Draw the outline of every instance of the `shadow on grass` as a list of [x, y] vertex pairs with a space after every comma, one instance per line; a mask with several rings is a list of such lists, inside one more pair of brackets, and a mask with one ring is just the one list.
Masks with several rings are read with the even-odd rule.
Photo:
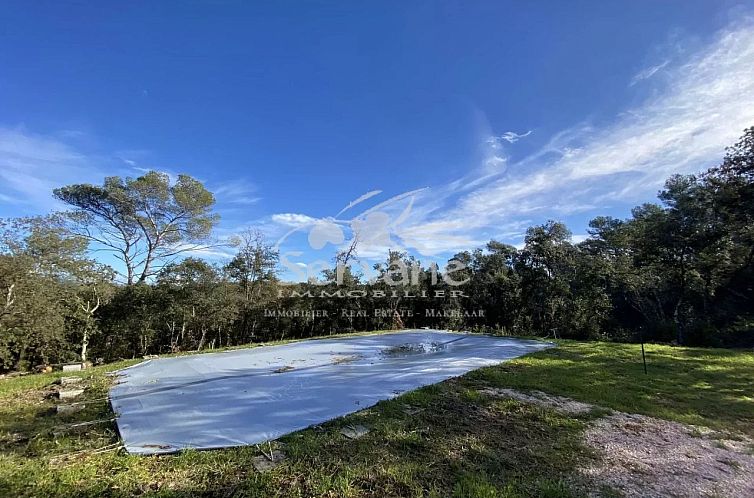
[[[450, 381], [421, 389], [355, 414], [286, 436], [281, 440], [288, 458], [278, 467], [267, 473], [256, 473], [251, 461], [261, 453], [253, 446], [214, 451], [187, 451], [174, 455], [139, 457], [118, 453], [87, 455], [52, 466], [46, 456], [34, 452], [0, 456], [0, 489], [9, 496], [265, 496], [452, 496], [461, 497], [574, 496], [572, 476], [577, 465], [590, 456], [579, 440], [583, 422], [535, 406], [485, 397], [458, 381]], [[341, 436], [339, 429], [350, 424], [362, 424], [372, 429], [366, 436], [353, 440]], [[7, 463], [16, 465], [11, 473]]]

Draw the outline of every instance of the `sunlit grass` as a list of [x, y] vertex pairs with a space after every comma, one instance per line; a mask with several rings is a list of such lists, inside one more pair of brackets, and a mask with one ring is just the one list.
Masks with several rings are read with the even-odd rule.
[[[559, 347], [471, 373], [462, 378], [420, 389], [352, 415], [283, 437], [279, 444], [288, 457], [280, 466], [266, 473], [255, 472], [251, 461], [262, 453], [255, 446], [212, 451], [185, 451], [175, 455], [136, 457], [110, 446], [119, 442], [106, 396], [111, 380], [104, 373], [139, 361], [127, 361], [74, 374], [87, 378], [86, 409], [69, 417], [49, 413], [56, 402], [45, 397], [50, 385], [61, 373], [28, 376], [0, 381], [0, 496], [322, 496], [551, 497], [579, 496], [586, 492], [575, 468], [594, 457], [583, 445], [580, 436], [589, 419], [605, 415], [602, 409], [578, 418], [509, 399], [491, 398], [478, 392], [481, 387], [493, 386], [540, 390], [611, 408], [736, 431], [752, 432], [754, 405], [750, 394], [754, 379], [754, 354], [734, 351], [647, 346], [649, 375], [644, 375], [638, 345], [562, 341]], [[339, 429], [350, 423], [370, 427], [368, 435], [352, 441], [339, 434]], [[83, 431], [66, 429], [75, 422], [106, 420]]]
[[578, 400], [632, 413], [640, 413], [691, 424], [705, 425], [713, 428], [735, 430], [754, 434], [754, 401], [751, 396], [754, 383], [754, 353], [734, 350], [673, 347], [661, 345], [645, 345], [648, 373], [644, 374], [640, 345], [596, 342], [559, 341], [559, 348], [529, 355], [500, 366], [472, 372], [469, 377], [497, 386], [529, 390], [538, 390], [571, 397]]

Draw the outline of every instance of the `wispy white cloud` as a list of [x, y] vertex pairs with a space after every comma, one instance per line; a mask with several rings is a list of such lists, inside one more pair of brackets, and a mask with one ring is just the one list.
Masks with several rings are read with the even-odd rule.
[[643, 69], [636, 74], [630, 81], [629, 86], [632, 86], [644, 80], [646, 80], [654, 76], [658, 72], [670, 64], [670, 60], [666, 60], [661, 63]]
[[725, 146], [732, 144], [745, 128], [754, 124], [754, 36], [754, 26], [746, 24], [732, 27], [720, 33], [712, 45], [675, 66], [666, 68], [670, 80], [650, 99], [620, 115], [611, 124], [600, 126], [580, 125], [557, 136], [538, 153], [515, 164], [508, 164], [508, 172], [463, 195], [442, 218], [452, 230], [458, 222], [472, 231], [539, 212], [544, 215], [557, 216], [606, 206], [650, 200], [670, 174], [694, 172], [712, 166], [721, 159]]
[[610, 123], [598, 126], [582, 123], [555, 135], [541, 150], [513, 163], [507, 162], [505, 171], [496, 172], [488, 167], [491, 157], [505, 157], [502, 136], [489, 138], [487, 153], [482, 160], [482, 167], [469, 176], [441, 188], [434, 188], [417, 203], [411, 225], [405, 238], [423, 252], [446, 251], [471, 247], [484, 236], [500, 237], [505, 227], [525, 219], [556, 218], [576, 213], [602, 211], [611, 207], [625, 207], [653, 199], [667, 177], [675, 173], [693, 173], [719, 163], [726, 146], [733, 144], [744, 129], [754, 123], [754, 24], [735, 24], [720, 32], [713, 42], [700, 51], [659, 65], [641, 73], [645, 80], [662, 69], [666, 74], [650, 97], [616, 116]]
[[132, 168], [133, 171], [128, 171], [128, 176], [131, 176], [132, 172], [136, 172], [137, 175], [144, 175], [153, 171], [163, 174], [167, 175], [170, 182], [174, 183], [178, 180], [179, 172], [165, 168], [149, 167], [136, 166]]
[[511, 144], [515, 143], [521, 139], [530, 136], [533, 130], [530, 130], [526, 132], [521, 134], [511, 131], [507, 131], [501, 135], [497, 136], [491, 136], [487, 138], [486, 143], [493, 149], [502, 149], [503, 147], [502, 141], [505, 141]]
[[0, 202], [11, 204], [21, 204], [23, 200], [13, 197], [4, 194], [0, 194]]
[[0, 215], [10, 216], [32, 212], [42, 212], [62, 207], [52, 196], [52, 190], [57, 187], [71, 183], [100, 181], [103, 175], [98, 168], [99, 158], [83, 154], [59, 139], [32, 133], [22, 128], [0, 128], [0, 193], [3, 204]]
[[528, 137], [533, 131], [530, 130], [522, 134], [519, 134], [515, 132], [509, 131], [502, 134], [499, 138], [508, 142], [509, 143], [515, 143], [522, 138]]
[[218, 203], [229, 204], [251, 205], [256, 203], [262, 198], [258, 195], [256, 186], [244, 179], [234, 179], [236, 180], [221, 183], [215, 186], [210, 185], [210, 190], [212, 190]]
[[177, 248], [183, 251], [180, 256], [181, 258], [186, 257], [190, 257], [201, 258], [215, 261], [219, 261], [231, 259], [235, 255], [235, 251], [229, 243], [222, 245], [216, 245], [205, 247], [200, 247], [192, 248], [188, 246], [180, 246]]
[[[625, 110], [606, 123], [579, 123], [554, 135], [537, 151], [512, 163], [505, 149], [533, 132], [493, 134], [486, 120], [481, 119], [481, 150], [478, 166], [455, 181], [426, 190], [412, 191], [370, 208], [356, 216], [366, 217], [374, 213], [386, 213], [391, 220], [401, 218], [401, 211], [410, 212], [400, 223], [390, 223], [388, 237], [363, 241], [358, 252], [365, 258], [378, 258], [387, 254], [388, 249], [408, 249], [424, 256], [446, 255], [480, 246], [492, 238], [520, 244], [528, 225], [550, 219], [582, 213], [587, 217], [615, 207], [625, 208], [653, 199], [666, 178], [672, 174], [696, 172], [716, 164], [722, 157], [725, 147], [735, 141], [743, 129], [754, 123], [754, 23], [732, 25], [719, 33], [713, 41], [695, 53], [674, 49], [671, 57], [638, 73], [629, 84], [648, 80], [662, 70], [664, 78], [652, 80], [653, 92], [643, 101]], [[315, 219], [304, 214], [280, 213], [270, 217], [274, 224], [295, 229], [315, 223]], [[359, 202], [377, 195], [380, 191], [371, 191], [355, 201]], [[573, 235], [574, 242], [583, 241], [585, 234]]]
[[348, 204], [348, 205], [336, 214], [336, 218], [342, 214], [346, 211], [367, 200], [383, 192], [380, 190], [373, 190], [368, 192], [367, 192]]
[[278, 213], [271, 216], [272, 221], [279, 224], [294, 228], [312, 224], [316, 222], [316, 218], [304, 214], [294, 213]]

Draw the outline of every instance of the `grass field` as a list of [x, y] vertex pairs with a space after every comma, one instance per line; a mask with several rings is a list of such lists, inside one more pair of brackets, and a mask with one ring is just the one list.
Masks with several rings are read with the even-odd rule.
[[[409, 393], [353, 415], [287, 436], [269, 446], [209, 451], [186, 451], [176, 455], [146, 457], [130, 456], [118, 448], [118, 439], [106, 396], [111, 380], [105, 373], [136, 362], [123, 362], [79, 373], [88, 380], [84, 410], [67, 416], [50, 413], [56, 403], [46, 396], [59, 373], [0, 380], [0, 496], [418, 496], [501, 497], [524, 496], [562, 497], [583, 495], [590, 484], [581, 481], [575, 469], [596, 457], [582, 444], [580, 436], [590, 418], [600, 416], [599, 411], [576, 417], [530, 404], [482, 395], [479, 390], [488, 387], [510, 387], [522, 390], [540, 390], [619, 410], [712, 427], [733, 433], [754, 433], [754, 354], [727, 350], [683, 348], [649, 345], [647, 351], [649, 375], [644, 375], [637, 345], [561, 341], [559, 347], [471, 373], [463, 377]], [[254, 469], [253, 459], [279, 446], [288, 457], [279, 466], [262, 474]], [[368, 434], [358, 439], [346, 439], [338, 429], [356, 423], [371, 428]], [[98, 422], [87, 426], [75, 426], [83, 422]]]

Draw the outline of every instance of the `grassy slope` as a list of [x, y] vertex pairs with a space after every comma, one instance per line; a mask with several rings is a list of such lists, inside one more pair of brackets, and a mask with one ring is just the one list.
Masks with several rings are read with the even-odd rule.
[[[578, 440], [585, 421], [526, 404], [481, 396], [476, 389], [488, 385], [542, 390], [617, 409], [752, 433], [754, 406], [750, 388], [754, 383], [754, 354], [730, 351], [648, 346], [649, 376], [643, 376], [638, 346], [563, 341], [558, 349], [542, 352], [495, 367], [486, 368], [456, 380], [421, 389], [353, 415], [282, 438], [288, 458], [282, 465], [264, 475], [254, 471], [250, 461], [261, 453], [254, 447], [202, 452], [188, 451], [175, 456], [137, 457], [107, 448], [118, 441], [112, 422], [78, 429], [69, 424], [113, 417], [105, 399], [110, 380], [103, 373], [129, 364], [108, 365], [80, 374], [90, 378], [85, 411], [68, 416], [46, 414], [55, 403], [45, 398], [46, 386], [60, 374], [38, 375], [0, 381], [0, 496], [115, 496], [144, 494], [166, 496], [456, 496], [460, 497], [571, 496], [581, 492], [573, 471], [584, 459], [593, 458]], [[348, 440], [337, 432], [341, 426], [358, 423], [373, 430], [360, 440]], [[106, 448], [103, 453], [91, 453], [96, 448]]]
[[639, 413], [690, 424], [704, 425], [718, 429], [744, 432], [754, 435], [754, 353], [733, 350], [673, 347], [658, 345], [646, 345], [648, 375], [643, 374], [640, 345], [594, 342], [559, 341], [559, 348], [527, 356], [498, 367], [473, 372], [470, 377], [500, 387], [510, 387], [525, 390], [539, 390], [631, 413]]

